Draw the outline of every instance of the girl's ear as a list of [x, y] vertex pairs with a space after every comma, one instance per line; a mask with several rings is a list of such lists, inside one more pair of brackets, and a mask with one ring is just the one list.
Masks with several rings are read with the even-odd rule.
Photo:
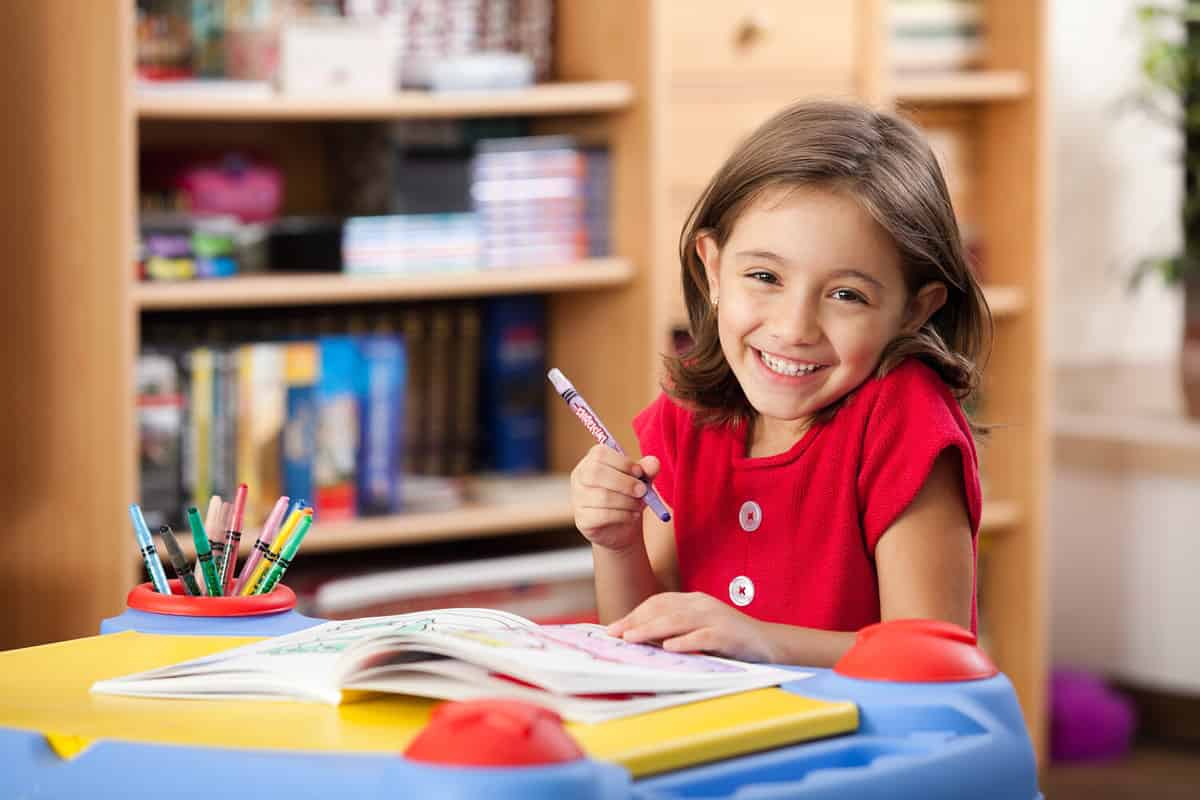
[[710, 301], [715, 301], [719, 295], [719, 247], [710, 233], [703, 233], [697, 236], [695, 246], [697, 255], [704, 267], [709, 291]]
[[908, 334], [916, 333], [946, 302], [948, 294], [945, 284], [940, 281], [930, 281], [922, 286], [909, 301], [903, 326], [902, 332]]

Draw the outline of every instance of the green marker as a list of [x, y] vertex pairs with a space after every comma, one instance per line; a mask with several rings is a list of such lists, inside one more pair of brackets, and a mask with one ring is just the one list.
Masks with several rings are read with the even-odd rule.
[[297, 527], [286, 542], [278, 558], [263, 579], [261, 588], [255, 593], [259, 594], [268, 594], [281, 579], [297, 552], [312, 523], [312, 516], [306, 514], [302, 519]]
[[198, 560], [204, 576], [208, 596], [218, 597], [222, 595], [222, 589], [213, 559], [212, 549], [204, 527], [196, 508], [194, 506], [187, 509], [188, 522], [191, 529]]
[[176, 538], [174, 531], [169, 525], [163, 524], [159, 530], [160, 538], [163, 542], [173, 568], [184, 587], [185, 593], [192, 596], [198, 596], [202, 594], [193, 573], [193, 569], [187, 562], [186, 557]]

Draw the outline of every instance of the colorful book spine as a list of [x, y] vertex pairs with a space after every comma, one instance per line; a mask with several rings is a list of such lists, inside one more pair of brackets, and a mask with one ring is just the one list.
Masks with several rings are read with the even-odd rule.
[[139, 435], [139, 471], [141, 487], [141, 504], [145, 510], [145, 520], [150, 527], [155, 529], [176, 520], [172, 517], [182, 505], [182, 461], [181, 446], [185, 431], [186, 398], [182, 393], [179, 365], [174, 355], [163, 352], [145, 352], [139, 355], [136, 366], [137, 416]]
[[350, 336], [327, 336], [320, 339], [320, 375], [317, 385], [317, 444], [314, 456], [313, 474], [316, 516], [323, 521], [353, 518], [357, 512], [357, 452], [361, 428], [361, 399], [362, 366], [357, 344]]
[[358, 510], [361, 515], [382, 515], [394, 513], [401, 508], [400, 480], [407, 364], [404, 339], [397, 335], [377, 335], [361, 336], [358, 341], [364, 372], [363, 410], [358, 462]]
[[481, 322], [478, 307], [472, 303], [465, 303], [457, 309], [456, 319], [453, 394], [453, 410], [450, 428], [450, 456], [448, 470], [451, 476], [462, 476], [471, 472], [475, 462], [476, 435], [478, 423], [478, 412]]
[[281, 441], [286, 410], [284, 383], [284, 345], [273, 343], [255, 343], [238, 348], [239, 401], [240, 419], [237, 456], [239, 480], [249, 486], [245, 514], [251, 519], [261, 519], [281, 492]]
[[490, 300], [485, 306], [481, 335], [480, 436], [483, 446], [483, 460], [488, 468], [504, 473], [543, 472], [546, 468], [545, 415], [545, 332], [545, 301], [539, 296], [514, 296]]
[[286, 346], [284, 371], [286, 414], [281, 451], [282, 465], [283, 494], [296, 498], [313, 498], [313, 464], [316, 442], [317, 407], [316, 390], [319, 373], [319, 348], [314, 342], [297, 342]]
[[194, 348], [190, 355], [189, 427], [190, 441], [189, 451], [190, 461], [187, 472], [193, 505], [199, 508], [206, 507], [212, 494], [211, 471], [211, 440], [213, 397], [213, 372], [214, 366], [212, 350], [204, 347]]
[[420, 474], [424, 463], [424, 453], [427, 445], [426, 434], [427, 403], [425, 393], [429, 382], [430, 362], [428, 333], [429, 329], [428, 314], [422, 309], [413, 309], [405, 314], [401, 324], [408, 358], [407, 365], [406, 410], [404, 427], [405, 437], [403, 449], [403, 471], [410, 475]]
[[426, 438], [423, 464], [420, 473], [428, 475], [446, 475], [448, 470], [450, 442], [450, 395], [454, 353], [453, 332], [453, 318], [450, 308], [440, 305], [433, 310], [430, 325], [428, 375], [426, 394]]

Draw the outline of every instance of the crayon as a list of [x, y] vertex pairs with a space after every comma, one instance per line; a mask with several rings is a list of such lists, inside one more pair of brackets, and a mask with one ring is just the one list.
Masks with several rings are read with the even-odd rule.
[[288, 507], [289, 496], [281, 496], [276, 502], [272, 510], [264, 522], [259, 535], [236, 581], [232, 594], [236, 596], [242, 595], [248, 580], [262, 557], [269, 551], [269, 547], [278, 531], [278, 527]]
[[312, 516], [312, 510], [297, 508], [291, 512], [286, 522], [272, 543], [269, 550], [260, 561], [254, 572], [247, 581], [243, 594], [247, 596], [259, 593], [262, 584], [266, 574], [278, 559], [286, 543], [304, 516]]
[[[222, 498], [218, 495], [212, 495], [210, 499], [204, 519], [204, 528], [206, 532], [209, 530], [216, 530], [220, 528], [220, 524], [222, 504]], [[206, 584], [201, 563], [198, 558], [194, 566], [194, 572], [196, 579], [204, 588]], [[210, 539], [208, 544], [211, 550], [215, 542]]]
[[236, 568], [236, 563], [240, 545], [241, 531], [244, 519], [244, 511], [248, 490], [248, 486], [244, 483], [239, 485], [236, 491], [232, 512], [232, 519], [227, 526], [223, 550], [223, 557], [220, 565], [219, 576], [223, 589], [227, 594], [232, 588], [232, 584]]
[[193, 506], [187, 509], [188, 521], [192, 531], [194, 544], [204, 577], [206, 592], [209, 596], [218, 597], [222, 595], [222, 590], [218, 581], [210, 543], [197, 509]]
[[169, 525], [163, 524], [159, 529], [160, 538], [163, 542], [171, 563], [185, 590], [185, 595], [198, 596], [203, 593], [196, 580], [192, 570], [181, 547], [178, 542], [173, 530]]
[[213, 556], [213, 563], [219, 579], [221, 575], [225, 558], [225, 533], [228, 529], [232, 521], [233, 511], [233, 506], [231, 502], [222, 501], [217, 516], [215, 526], [209, 527], [206, 523], [206, 532], [211, 531], [216, 538], [210, 536], [209, 541]]
[[[548, 371], [548, 377], [553, 386], [596, 441], [620, 453], [624, 455], [624, 451], [591, 408], [561, 371], [555, 368]], [[671, 520], [671, 514], [649, 480], [643, 476], [642, 481], [647, 488], [643, 500], [662, 521], [667, 522]]]
[[259, 593], [264, 594], [269, 594], [279, 582], [294, 559], [301, 544], [311, 527], [312, 521], [312, 514], [305, 514], [295, 531], [289, 538], [277, 560], [265, 577]]
[[140, 508], [137, 504], [130, 504], [129, 512], [138, 545], [151, 580], [157, 592], [167, 595], [172, 594], [158, 554]]

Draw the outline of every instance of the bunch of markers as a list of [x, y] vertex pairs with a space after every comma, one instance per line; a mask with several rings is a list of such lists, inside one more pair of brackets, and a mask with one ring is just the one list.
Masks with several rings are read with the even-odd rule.
[[[270, 593], [291, 564], [312, 524], [313, 510], [301, 499], [290, 502], [286, 495], [278, 499], [263, 525], [256, 541], [239, 574], [235, 568], [242, 532], [247, 491], [247, 484], [240, 484], [232, 503], [223, 502], [220, 496], [212, 496], [204, 521], [195, 507], [187, 508], [187, 517], [196, 553], [196, 564], [189, 563], [171, 527], [167, 525], [160, 526], [159, 535], [186, 595], [201, 596], [245, 596]], [[160, 594], [172, 594], [159, 556], [140, 507], [133, 503], [130, 514], [136, 538], [154, 587]]]

